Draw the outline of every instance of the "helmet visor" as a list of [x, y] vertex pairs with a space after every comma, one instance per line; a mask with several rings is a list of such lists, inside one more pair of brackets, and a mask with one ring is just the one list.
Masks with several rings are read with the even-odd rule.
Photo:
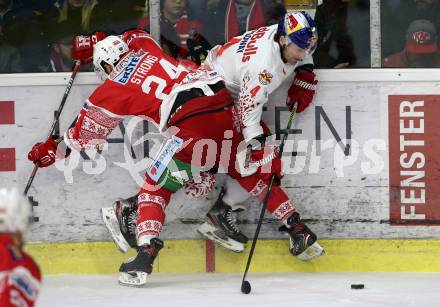
[[316, 27], [311, 28], [302, 28], [290, 33], [287, 33], [286, 40], [287, 44], [292, 43], [305, 50], [308, 55], [312, 55], [316, 49], [317, 45], [318, 37]]
[[94, 71], [102, 81], [105, 81], [109, 75], [101, 65], [94, 65]]

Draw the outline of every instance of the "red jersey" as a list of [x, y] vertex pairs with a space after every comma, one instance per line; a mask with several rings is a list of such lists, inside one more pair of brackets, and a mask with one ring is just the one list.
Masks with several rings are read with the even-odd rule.
[[31, 257], [22, 250], [13, 244], [13, 239], [8, 235], [0, 235], [0, 306], [5, 307], [16, 306], [25, 307], [34, 305], [41, 287], [41, 275], [38, 267]]
[[[178, 56], [182, 58], [188, 57], [188, 49], [187, 42], [190, 37], [196, 33], [202, 33], [202, 24], [200, 21], [188, 18], [187, 14], [183, 14], [174, 24], [162, 15], [161, 16], [161, 26], [166, 26], [166, 24], [170, 24], [174, 26], [173, 27], [178, 37], [180, 42], [179, 46], [180, 48]], [[150, 19], [148, 15], [147, 17], [141, 18], [138, 23], [138, 27], [144, 29], [148, 29], [150, 26]], [[171, 39], [167, 33], [161, 33], [166, 39], [170, 40]]]
[[182, 48], [187, 51], [188, 49], [187, 44], [187, 40], [195, 33], [201, 33], [202, 31], [202, 24], [197, 20], [193, 20], [189, 19], [187, 15], [185, 13], [175, 24], [175, 28], [176, 32], [180, 39], [180, 43]]
[[121, 59], [104, 83], [95, 90], [86, 102], [80, 113], [75, 127], [68, 130], [64, 139], [67, 146], [79, 150], [92, 147], [96, 148], [105, 141], [106, 136], [128, 115], [145, 116], [148, 120], [157, 124], [160, 130], [164, 130], [175, 99], [179, 92], [195, 87], [201, 88], [206, 95], [210, 96], [214, 94], [207, 85], [217, 83], [221, 78], [217, 73], [205, 69], [201, 69], [190, 73], [186, 68], [174, 59], [165, 54], [157, 43], [145, 32], [136, 30], [124, 33], [121, 38], [129, 45], [129, 51]]
[[127, 32], [121, 37], [129, 46], [129, 51], [119, 62], [102, 86], [98, 87], [89, 99], [92, 105], [106, 107], [116, 115], [143, 115], [147, 116], [157, 123], [159, 123], [159, 108], [163, 101], [170, 93], [175, 84], [181, 81], [187, 74], [187, 70], [183, 67], [178, 65], [178, 62], [164, 53], [160, 47], [147, 33], [141, 32]]

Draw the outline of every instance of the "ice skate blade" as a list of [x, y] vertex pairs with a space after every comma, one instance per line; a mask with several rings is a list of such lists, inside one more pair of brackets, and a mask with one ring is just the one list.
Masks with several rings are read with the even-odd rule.
[[112, 207], [101, 208], [102, 218], [103, 220], [105, 225], [111, 236], [113, 241], [120, 252], [125, 253], [129, 250], [130, 246], [126, 240], [125, 239], [120, 230], [119, 224], [114, 210]]
[[[200, 234], [213, 241], [217, 243], [223, 247], [234, 252], [239, 253], [243, 252], [245, 247], [244, 244], [237, 241], [233, 240], [225, 235], [222, 230], [217, 229], [216, 227], [207, 222], [206, 222], [200, 226], [197, 230]], [[219, 233], [226, 238], [226, 239], [223, 238], [219, 236]]]
[[148, 273], [135, 271], [128, 273], [124, 272], [120, 272], [120, 274], [118, 280], [119, 284], [124, 286], [137, 287], [143, 287], [146, 285], [147, 281]]
[[309, 261], [313, 259], [317, 258], [325, 254], [325, 250], [318, 244], [320, 243], [315, 242], [310, 246], [302, 253], [297, 256], [300, 260], [305, 261]]

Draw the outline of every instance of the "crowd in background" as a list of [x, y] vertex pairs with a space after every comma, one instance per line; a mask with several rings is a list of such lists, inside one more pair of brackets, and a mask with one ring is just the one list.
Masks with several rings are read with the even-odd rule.
[[[103, 31], [108, 34], [117, 34], [132, 28], [141, 28], [148, 31], [150, 26], [148, 0], [0, 0], [0, 73], [70, 71], [73, 65], [70, 55], [71, 38], [75, 35]], [[238, 35], [261, 26], [275, 24], [286, 11], [285, 1], [281, 0], [160, 0], [161, 12], [160, 18], [161, 44], [166, 52], [176, 58], [192, 60], [200, 64], [211, 47], [217, 44], [221, 44]], [[381, 33], [382, 67], [440, 67], [440, 57], [438, 49], [438, 32], [440, 25], [440, 0], [381, 0]], [[319, 0], [314, 14], [319, 36], [318, 47], [314, 56], [316, 68], [370, 68], [370, 0]]]
[[440, 28], [440, 0], [389, 0], [385, 1], [381, 1], [381, 12], [382, 60], [382, 67], [406, 67], [413, 68], [440, 67], [440, 54], [438, 48], [439, 43], [438, 32]]

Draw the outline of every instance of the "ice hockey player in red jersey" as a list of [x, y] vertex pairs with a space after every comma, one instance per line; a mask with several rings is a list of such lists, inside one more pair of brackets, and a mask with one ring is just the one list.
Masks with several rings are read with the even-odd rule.
[[[207, 68], [189, 71], [164, 53], [153, 39], [145, 32], [137, 30], [127, 32], [119, 36], [110, 36], [95, 44], [92, 37], [77, 37], [79, 58], [85, 64], [92, 53], [89, 46], [93, 45], [93, 61], [96, 72], [106, 80], [97, 88], [87, 100], [78, 117], [74, 126], [65, 133], [63, 138], [50, 138], [44, 143], [37, 143], [28, 154], [28, 158], [41, 167], [52, 165], [56, 158], [65, 157], [70, 150], [81, 150], [101, 147], [112, 130], [127, 116], [140, 116], [157, 125], [167, 138], [152, 164], [147, 169], [146, 178], [137, 198], [138, 205], [136, 226], [137, 256], [129, 259], [121, 265], [119, 283], [126, 285], [143, 285], [152, 271], [153, 262], [163, 245], [159, 238], [165, 218], [165, 210], [173, 193], [183, 187], [185, 183], [197, 176], [212, 177], [209, 173], [213, 168], [222, 168], [252, 195], [262, 198], [272, 173], [281, 178], [281, 162], [272, 149], [265, 146], [252, 150], [250, 165], [261, 165], [245, 176], [237, 168], [236, 156], [242, 142], [240, 127], [235, 125], [233, 100], [218, 73]], [[269, 200], [268, 209], [288, 230], [289, 235], [295, 239], [291, 251], [295, 254], [299, 254], [316, 242], [316, 237], [300, 220], [298, 214], [285, 193], [275, 188]], [[109, 228], [114, 239], [120, 235], [118, 223], [110, 223]], [[207, 141], [214, 142], [216, 150], [210, 156], [204, 147]], [[223, 152], [222, 147], [224, 139], [232, 141], [229, 152]], [[118, 212], [113, 212], [113, 221], [121, 216]], [[273, 159], [271, 164], [267, 158], [269, 153]]]
[[23, 251], [24, 237], [25, 233], [32, 219], [32, 212], [30, 203], [15, 189], [8, 190], [9, 189], [0, 189], [0, 306], [5, 307], [19, 306], [20, 307], [32, 307], [35, 303], [41, 287], [41, 275], [38, 266], [34, 261], [30, 255]]
[[[241, 36], [233, 38], [224, 45], [214, 47], [209, 53], [204, 65], [220, 74], [225, 81], [226, 87], [233, 96], [243, 137], [248, 141], [254, 139], [263, 142], [270, 132], [261, 120], [263, 107], [270, 99], [284, 99], [289, 107], [298, 102], [297, 112], [302, 112], [309, 106], [312, 101], [316, 88], [317, 81], [313, 72], [313, 62], [312, 55], [316, 45], [317, 37], [315, 24], [313, 20], [306, 12], [293, 11], [284, 15], [278, 25], [269, 26], [246, 32]], [[235, 252], [242, 252], [248, 239], [241, 231], [236, 222], [233, 212], [245, 209], [242, 203], [252, 195], [231, 177], [227, 177], [226, 188], [222, 190], [217, 201], [206, 217], [206, 221], [197, 229], [201, 234], [216, 242], [222, 246]], [[119, 239], [119, 249], [124, 251], [136, 245], [133, 232], [130, 236], [130, 218], [121, 219], [121, 227], [124, 238]], [[115, 201], [114, 208], [119, 213], [126, 211], [126, 217], [135, 216], [131, 213], [136, 207], [136, 196], [127, 199]], [[192, 181], [186, 185], [189, 194], [198, 194], [192, 191], [203, 191], [210, 182], [201, 181], [196, 182]], [[321, 248], [315, 244], [315, 252], [300, 255], [300, 259], [309, 260], [322, 254]], [[285, 194], [280, 188], [276, 186], [277, 193]], [[290, 246], [295, 246], [293, 241]]]
[[[121, 36], [109, 36], [102, 40], [104, 33], [96, 33], [91, 36], [75, 36], [73, 57], [85, 64], [90, 62], [92, 55], [95, 70], [104, 81], [86, 101], [78, 116], [74, 127], [67, 130], [63, 137], [51, 137], [43, 143], [36, 143], [27, 156], [41, 167], [47, 167], [55, 162], [56, 157], [62, 158], [68, 155], [71, 150], [99, 149], [106, 142], [106, 138], [115, 127], [127, 116], [139, 116], [155, 124], [160, 131], [167, 134], [167, 140], [158, 155], [158, 159], [148, 169], [145, 182], [138, 195], [139, 208], [136, 231], [139, 248], [137, 257], [122, 264], [120, 270], [121, 274], [119, 279], [122, 284], [145, 284], [147, 275], [152, 271], [153, 261], [164, 243], [158, 238], [165, 218], [165, 210], [172, 194], [182, 186], [184, 181], [192, 178], [198, 169], [190, 166], [193, 149], [199, 139], [210, 139], [218, 142], [222, 140], [224, 131], [232, 129], [232, 100], [221, 78], [214, 72], [206, 70], [191, 72], [163, 52], [159, 46], [146, 32], [139, 30], [124, 32]], [[204, 129], [213, 122], [217, 123], [217, 129]]]

